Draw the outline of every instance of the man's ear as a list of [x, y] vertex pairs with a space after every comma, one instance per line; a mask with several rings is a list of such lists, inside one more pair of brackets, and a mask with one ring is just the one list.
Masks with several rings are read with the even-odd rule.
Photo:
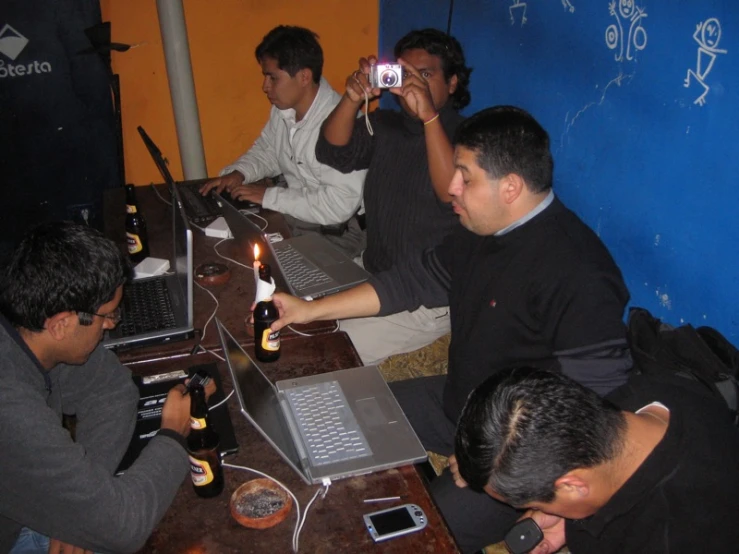
[[306, 86], [313, 82], [313, 71], [307, 68], [302, 69], [298, 70], [298, 74], [301, 86]]
[[55, 341], [63, 340], [71, 331], [75, 323], [72, 318], [77, 318], [76, 312], [66, 311], [54, 315], [50, 317], [45, 321], [44, 328]]
[[501, 195], [501, 200], [506, 204], [511, 204], [519, 198], [524, 190], [525, 184], [522, 178], [514, 172], [503, 177], [500, 181], [499, 191]]
[[586, 499], [590, 494], [590, 481], [586, 473], [578, 469], [574, 469], [556, 480], [554, 484], [556, 493], [558, 498], [567, 498], [574, 501]]
[[457, 75], [454, 75], [449, 79], [448, 84], [448, 91], [449, 95], [453, 95], [457, 88], [458, 84], [458, 79]]

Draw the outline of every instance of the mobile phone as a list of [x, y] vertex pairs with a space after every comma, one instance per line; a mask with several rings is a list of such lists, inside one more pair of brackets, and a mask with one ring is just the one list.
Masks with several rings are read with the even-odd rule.
[[184, 394], [186, 394], [191, 391], [194, 387], [199, 385], [205, 387], [209, 383], [211, 379], [209, 374], [204, 370], [198, 370], [190, 379], [186, 387], [186, 390]]
[[527, 518], [518, 522], [509, 530], [504, 539], [505, 544], [511, 554], [526, 554], [535, 548], [544, 538], [542, 530], [532, 518]]
[[363, 516], [364, 522], [371, 536], [375, 542], [379, 542], [418, 531], [426, 527], [427, 523], [426, 516], [419, 506], [412, 504], [407, 504], [390, 508], [366, 514]]

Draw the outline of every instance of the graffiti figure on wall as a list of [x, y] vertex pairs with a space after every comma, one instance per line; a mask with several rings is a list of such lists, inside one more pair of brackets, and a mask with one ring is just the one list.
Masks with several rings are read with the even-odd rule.
[[[605, 36], [606, 43], [609, 49], [619, 49], [615, 56], [616, 61], [622, 61], [625, 55], [626, 60], [633, 60], [635, 52], [632, 47], [636, 50], [643, 50], [647, 44], [647, 34], [642, 24], [642, 20], [647, 17], [645, 10], [637, 6], [634, 0], [613, 0], [609, 4], [609, 13], [616, 18], [616, 24], [612, 24], [606, 29]], [[628, 24], [628, 33], [624, 33], [624, 26], [622, 22]], [[615, 9], [618, 2], [618, 11]]]
[[[523, 26], [527, 21], [526, 13], [528, 5], [520, 0], [513, 0], [513, 4], [509, 6], [509, 10], [511, 25], [514, 25], [516, 21], [516, 13], [521, 13], [521, 26]], [[571, 1], [572, 0], [561, 0], [561, 4], [565, 10], [574, 14], [575, 8]]]
[[[510, 17], [512, 26], [515, 22], [515, 13], [519, 11], [521, 12], [521, 27], [526, 23], [527, 19], [526, 17], [527, 3], [523, 2], [519, 0], [512, 0], [515, 2], [509, 8]], [[516, 10], [516, 12], [513, 11]]]
[[684, 87], [689, 87], [691, 82], [691, 75], [703, 88], [703, 93], [693, 102], [701, 106], [705, 105], [705, 97], [711, 88], [704, 82], [710, 72], [716, 60], [717, 54], [726, 54], [727, 50], [719, 49], [718, 45], [721, 39], [721, 26], [719, 20], [715, 18], [710, 18], [703, 22], [698, 24], [693, 37], [698, 44], [697, 60], [696, 69], [689, 69], [684, 82]]

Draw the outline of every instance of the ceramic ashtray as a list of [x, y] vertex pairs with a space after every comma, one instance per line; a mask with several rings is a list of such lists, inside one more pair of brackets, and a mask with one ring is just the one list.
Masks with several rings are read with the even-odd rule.
[[290, 495], [277, 484], [267, 478], [258, 478], [245, 483], [235, 490], [231, 497], [230, 504], [231, 514], [238, 523], [249, 528], [262, 529], [274, 526], [284, 520], [292, 509], [293, 501]]

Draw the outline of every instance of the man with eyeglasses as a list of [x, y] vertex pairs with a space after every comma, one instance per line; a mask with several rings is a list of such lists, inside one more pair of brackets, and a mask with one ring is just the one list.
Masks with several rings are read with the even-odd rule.
[[[123, 284], [130, 271], [129, 263], [115, 244], [90, 227], [60, 222], [41, 225], [26, 235], [0, 272], [0, 422], [0, 551], [15, 554], [58, 552], [81, 554], [94, 551], [138, 551], [169, 506], [190, 467], [183, 441], [189, 430], [189, 397], [181, 384], [171, 391], [163, 407], [161, 429], [122, 477], [113, 475], [130, 441], [136, 418], [138, 393], [129, 373], [112, 353], [99, 345], [104, 331], [118, 324]], [[62, 424], [62, 414], [76, 415], [74, 439]]]

